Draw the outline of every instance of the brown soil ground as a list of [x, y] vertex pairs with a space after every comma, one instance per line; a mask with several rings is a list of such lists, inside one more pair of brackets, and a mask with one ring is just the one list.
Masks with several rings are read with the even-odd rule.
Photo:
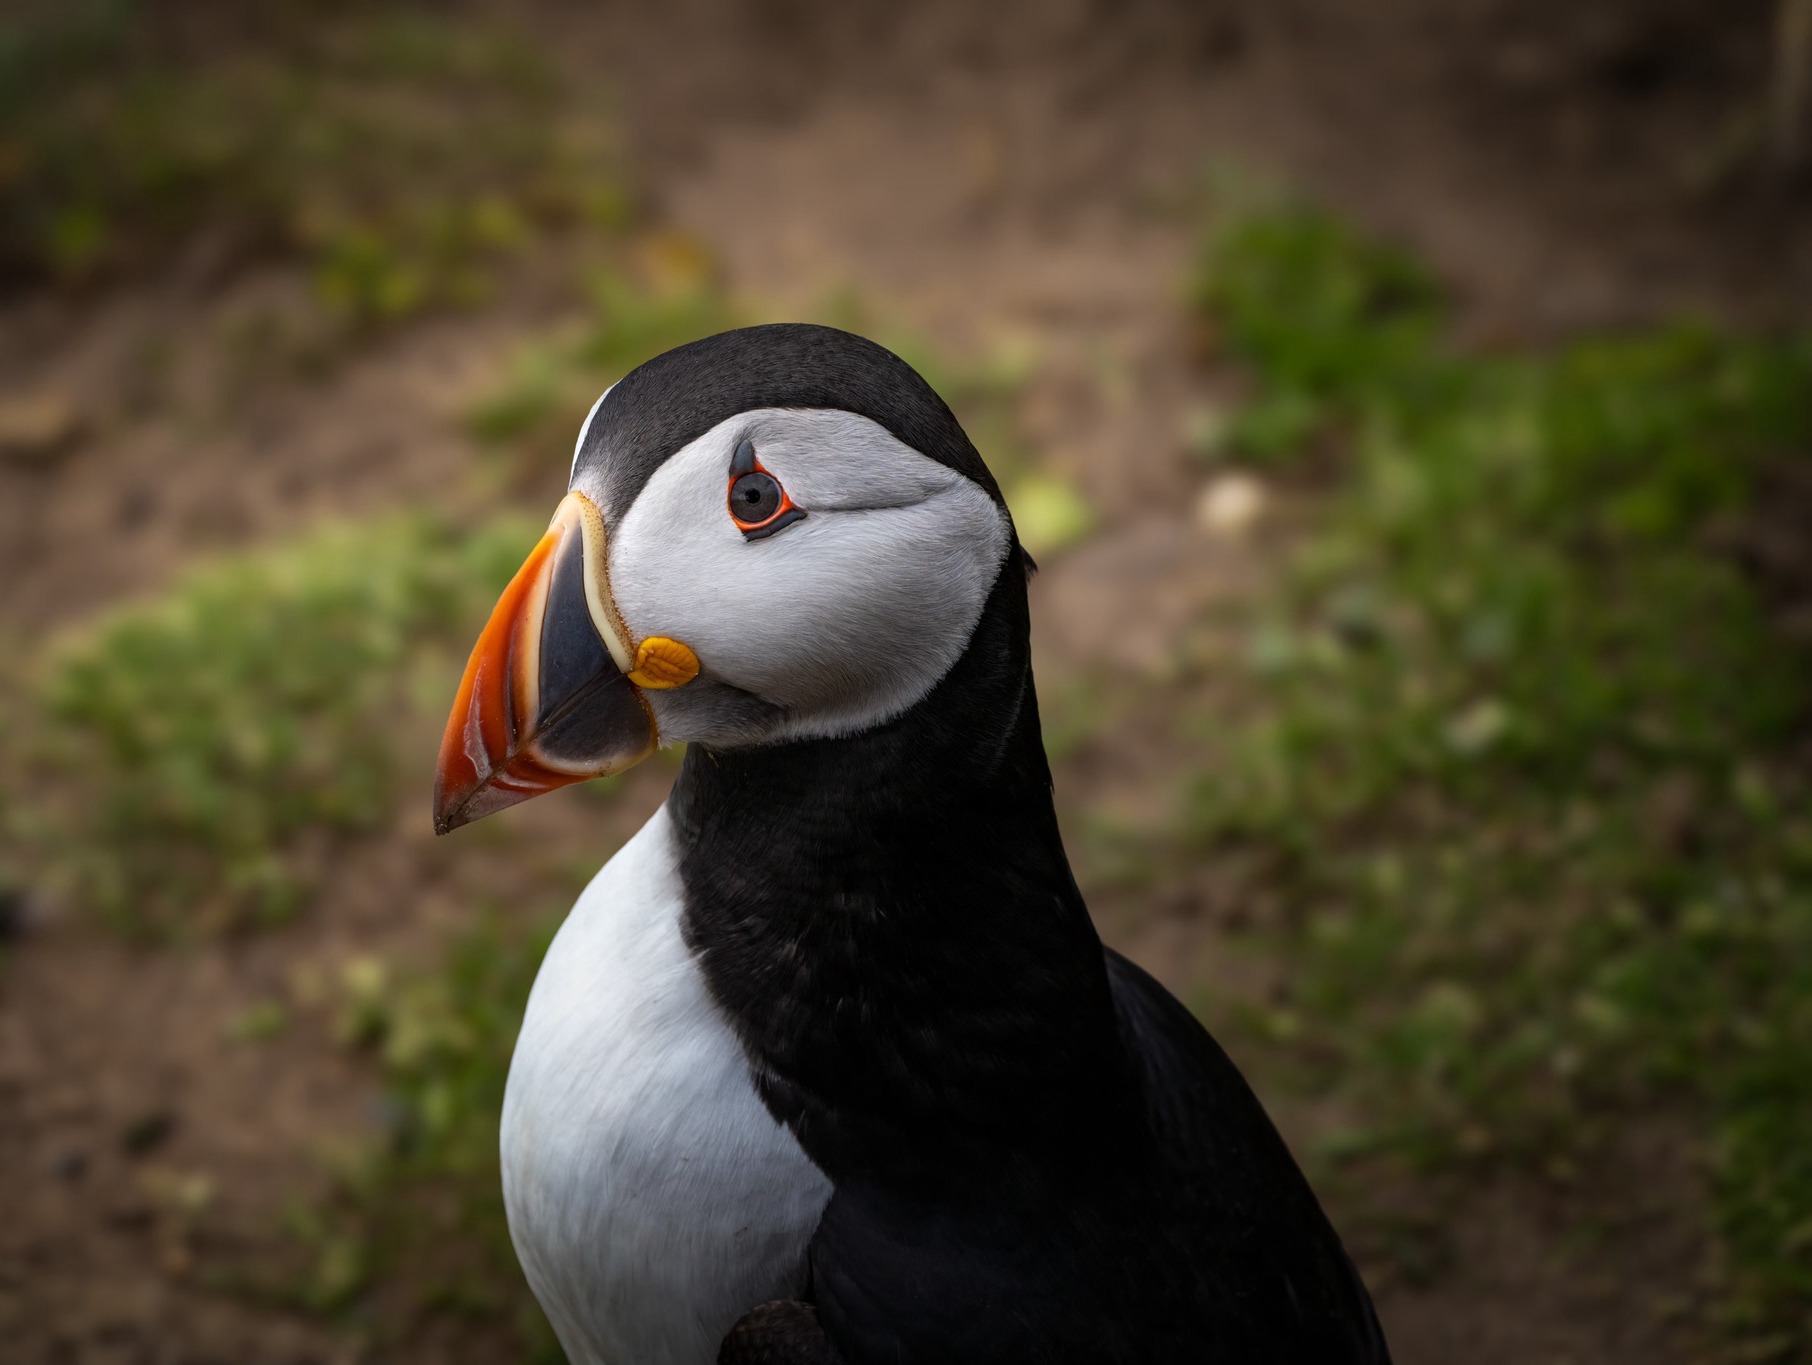
[[[1202, 612], [1260, 583], [1294, 514], [1276, 514], [1245, 539], [1215, 539], [1190, 513], [1200, 481], [1180, 438], [1187, 407], [1228, 380], [1198, 366], [1179, 298], [1197, 219], [1184, 211], [1212, 159], [1285, 180], [1419, 246], [1460, 291], [1469, 332], [1490, 342], [1695, 309], [1765, 319], [1793, 316], [1812, 293], [1812, 214], [1750, 165], [1771, 7], [1745, 0], [1709, 21], [1702, 6], [1441, 0], [850, 5], [768, 0], [742, 7], [673, 0], [652, 14], [533, 5], [518, 17], [579, 68], [616, 87], [657, 214], [716, 251], [732, 288], [782, 317], [844, 284], [953, 345], [1029, 335], [1045, 358], [1025, 404], [1039, 453], [1097, 501], [1103, 531], [1047, 566], [1034, 592], [1046, 693], [1077, 676], [1143, 677]], [[337, 853], [327, 895], [292, 929], [176, 950], [126, 948], [75, 917], [52, 917], [19, 939], [0, 984], [0, 1359], [22, 1362], [342, 1361], [359, 1350], [325, 1324], [213, 1289], [197, 1266], [258, 1251], [275, 1208], [320, 1186], [326, 1154], [368, 1123], [375, 1079], [317, 1033], [298, 1029], [254, 1051], [221, 1046], [222, 1025], [287, 983], [366, 953], [428, 961], [479, 898], [514, 894], [489, 851], [510, 840], [512, 869], [608, 847], [658, 801], [669, 773], [654, 764], [612, 805], [553, 799], [454, 848], [433, 842], [413, 807], [389, 835]], [[144, 416], [131, 359], [147, 340], [221, 328], [248, 299], [296, 287], [282, 272], [215, 275], [202, 258], [159, 279], [81, 298], [26, 297], [0, 307], [0, 388], [73, 395], [80, 427], [55, 461], [0, 465], [0, 635], [30, 640], [221, 547], [290, 531], [326, 515], [437, 500], [475, 458], [456, 415], [521, 337], [560, 309], [534, 277], [505, 308], [411, 326], [323, 380], [262, 380], [209, 423]], [[1583, 1238], [1577, 1208], [1510, 1182], [1431, 1208], [1426, 1190], [1394, 1192], [1406, 1225], [1437, 1229], [1438, 1269], [1419, 1277], [1360, 1242], [1400, 1362], [1648, 1362], [1688, 1359], [1664, 1311], [1697, 1292], [1692, 1165], [1662, 1131], [1605, 1176], [1628, 1216]], [[1173, 886], [1099, 899], [1101, 928], [1181, 990], [1244, 989], [1288, 964], [1226, 965], [1214, 953], [1227, 888], [1207, 868]], [[1166, 715], [1148, 706], [1128, 713], [1059, 766], [1066, 816], [1161, 817], [1177, 769]], [[441, 1334], [385, 1356], [410, 1361], [498, 1358], [484, 1336]], [[207, 405], [230, 381], [179, 350], [168, 383]], [[565, 472], [553, 453], [523, 501], [552, 506]], [[1304, 1105], [1281, 1115], [1294, 1139], [1311, 1138], [1319, 1116]], [[205, 1236], [185, 1208], [207, 1204]]]

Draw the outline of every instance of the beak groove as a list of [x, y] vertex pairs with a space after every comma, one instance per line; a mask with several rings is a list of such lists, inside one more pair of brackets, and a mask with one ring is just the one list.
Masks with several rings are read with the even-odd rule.
[[628, 675], [634, 657], [609, 592], [603, 520], [589, 500], [575, 491], [562, 502], [545, 534], [501, 595], [470, 656], [443, 735], [434, 794], [434, 829], [441, 834], [548, 791], [626, 769], [645, 758], [659, 743], [652, 710]]

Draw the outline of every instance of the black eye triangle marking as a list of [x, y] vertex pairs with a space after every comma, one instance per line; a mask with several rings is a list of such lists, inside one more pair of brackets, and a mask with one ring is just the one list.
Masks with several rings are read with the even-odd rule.
[[752, 472], [755, 468], [755, 452], [752, 443], [748, 438], [744, 438], [736, 445], [730, 469], [730, 478], [734, 480], [741, 476]]

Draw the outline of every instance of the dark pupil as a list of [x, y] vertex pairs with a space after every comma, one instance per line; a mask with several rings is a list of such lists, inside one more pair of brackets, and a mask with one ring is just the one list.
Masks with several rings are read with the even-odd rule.
[[777, 483], [767, 474], [758, 471], [742, 475], [732, 485], [730, 498], [733, 511], [738, 520], [748, 524], [758, 524], [773, 516], [780, 506], [781, 492]]

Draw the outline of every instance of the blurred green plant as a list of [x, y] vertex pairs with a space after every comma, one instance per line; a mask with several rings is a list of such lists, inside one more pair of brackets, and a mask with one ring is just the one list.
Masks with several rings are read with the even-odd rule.
[[1305, 206], [1287, 205], [1271, 212], [1236, 218], [1209, 234], [1190, 285], [1190, 301], [1227, 350], [1252, 364], [1264, 380], [1254, 398], [1238, 410], [1221, 439], [1232, 454], [1258, 464], [1289, 458], [1332, 421], [1363, 419], [1374, 402], [1413, 403], [1417, 395], [1396, 388], [1407, 381], [1418, 385], [1440, 378], [1441, 368], [1427, 364], [1443, 315], [1437, 287], [1417, 263], [1402, 252], [1362, 236], [1341, 221]]
[[44, 720], [32, 740], [36, 761], [49, 770], [48, 801], [33, 812], [13, 812], [52, 859], [49, 883], [127, 933], [153, 936], [284, 919], [295, 910], [339, 833], [374, 828], [391, 815], [395, 738], [412, 714], [409, 678], [428, 652], [453, 653], [513, 571], [534, 530], [507, 520], [468, 535], [418, 517], [319, 530], [297, 542], [208, 564], [156, 597], [115, 610], [50, 650], [38, 699]]
[[328, 22], [284, 22], [282, 13], [266, 15], [255, 42], [181, 55], [163, 37], [151, 8], [117, 3], [82, 6], [0, 27], [0, 71], [16, 77], [0, 100], [0, 270], [67, 278], [152, 263], [205, 236], [216, 259], [272, 252], [307, 262], [324, 305], [356, 324], [380, 323], [434, 304], [470, 303], [484, 296], [496, 263], [521, 251], [538, 232], [580, 220], [618, 225], [628, 216], [620, 165], [602, 114], [583, 119], [542, 56], [505, 30], [391, 7]]
[[282, 1286], [286, 1297], [312, 1312], [345, 1314], [373, 1293], [389, 1297], [381, 1313], [363, 1315], [385, 1344], [404, 1341], [425, 1318], [447, 1314], [504, 1325], [515, 1338], [509, 1359], [558, 1365], [564, 1358], [515, 1261], [502, 1203], [497, 1134], [508, 1067], [530, 988], [561, 915], [528, 918], [490, 914], [458, 939], [436, 971], [397, 972], [377, 959], [356, 959], [343, 971], [336, 1028], [342, 1044], [374, 1057], [386, 1080], [386, 1138], [346, 1163], [332, 1200], [292, 1210], [289, 1228], [313, 1262], [310, 1270]]
[[1010, 481], [1005, 491], [1019, 539], [1026, 550], [1036, 558], [1053, 553], [1085, 538], [1093, 531], [1096, 521], [1094, 506], [1072, 483], [1058, 475], [1046, 473], [1022, 473]]
[[466, 421], [470, 433], [484, 444], [530, 450], [536, 460], [572, 441], [597, 393], [643, 361], [673, 347], [743, 322], [715, 281], [710, 260], [686, 240], [670, 235], [644, 239], [642, 256], [657, 255], [670, 264], [651, 270], [623, 260], [593, 268], [587, 284], [587, 313], [578, 324], [524, 344], [507, 367], [501, 381], [467, 410]]
[[1339, 430], [1351, 448], [1347, 483], [1259, 618], [1246, 657], [1254, 698], [1214, 771], [1195, 786], [1186, 824], [1204, 852], [1268, 849], [1291, 913], [1254, 931], [1290, 965], [1288, 997], [1258, 1019], [1278, 1041], [1314, 1035], [1306, 1070], [1317, 1088], [1355, 1088], [1373, 1126], [1361, 1143], [1432, 1163], [1517, 1160], [1560, 1171], [1660, 1104], [1701, 1114], [1719, 1232], [1720, 1317], [1754, 1359], [1812, 1359], [1812, 1087], [1812, 791], [1783, 755], [1805, 728], [1812, 659], [1772, 628], [1756, 587], [1714, 543], [1755, 509], [1756, 479], [1769, 463], [1812, 452], [1812, 343], [1737, 339], [1697, 325], [1564, 346], [1551, 354], [1481, 357], [1443, 347], [1440, 291], [1412, 261], [1309, 209], [1290, 208], [1215, 235], [1192, 294], [1229, 352], [1249, 366], [1258, 389], [1233, 450], [1254, 462], [1287, 459], [1319, 431]]

